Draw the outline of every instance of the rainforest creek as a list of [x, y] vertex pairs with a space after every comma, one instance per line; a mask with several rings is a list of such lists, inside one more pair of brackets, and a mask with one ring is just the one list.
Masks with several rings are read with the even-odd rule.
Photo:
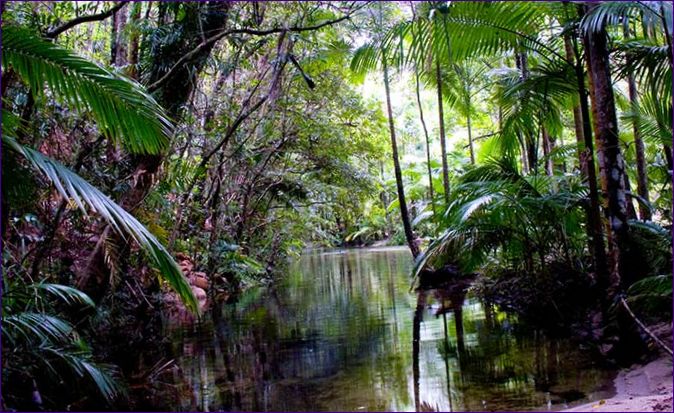
[[559, 410], [611, 397], [618, 368], [672, 357], [672, 3], [659, 1], [621, 2], [371, 2], [367, 1], [269, 2], [46, 2], [2, 1], [2, 410], [257, 411], [476, 411]]

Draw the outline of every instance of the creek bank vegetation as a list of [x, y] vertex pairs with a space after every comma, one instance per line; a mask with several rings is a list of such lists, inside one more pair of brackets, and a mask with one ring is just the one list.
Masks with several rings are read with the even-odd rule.
[[[156, 408], [141, 395], [158, 387], [156, 377], [172, 369], [163, 325], [189, 323], [249, 287], [277, 282], [288, 260], [308, 246], [408, 245], [417, 262], [415, 273], [434, 273], [441, 283], [459, 275], [477, 278], [473, 287], [487, 300], [564, 333], [573, 332], [612, 359], [627, 359], [624, 348], [671, 347], [672, 287], [672, 5], [666, 2], [302, 2], [283, 4], [259, 2], [2, 2], [2, 241], [3, 245], [2, 408], [27, 409]], [[140, 356], [138, 348], [154, 349]]]

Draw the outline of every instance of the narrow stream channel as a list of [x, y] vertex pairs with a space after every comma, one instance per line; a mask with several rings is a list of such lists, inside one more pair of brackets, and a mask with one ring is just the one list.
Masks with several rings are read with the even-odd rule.
[[288, 276], [272, 288], [249, 290], [237, 303], [224, 306], [220, 317], [189, 328], [169, 327], [180, 377], [182, 400], [175, 410], [226, 411], [433, 411], [560, 410], [569, 404], [597, 400], [610, 394], [612, 373], [598, 368], [586, 353], [568, 341], [548, 338], [495, 308], [487, 308], [474, 298], [433, 290], [420, 297], [410, 289], [411, 258], [406, 248], [309, 251], [291, 267]]

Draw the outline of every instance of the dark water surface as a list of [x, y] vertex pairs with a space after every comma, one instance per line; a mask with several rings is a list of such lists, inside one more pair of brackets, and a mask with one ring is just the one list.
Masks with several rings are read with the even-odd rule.
[[248, 291], [237, 303], [224, 306], [221, 316], [189, 328], [170, 327], [180, 376], [182, 400], [175, 410], [298, 411], [431, 411], [560, 410], [569, 402], [585, 402], [607, 396], [611, 390], [611, 373], [595, 367], [588, 355], [571, 342], [548, 338], [520, 323], [512, 316], [456, 292], [433, 290], [419, 296], [410, 291], [411, 256], [406, 248], [309, 251], [291, 267], [288, 276], [272, 288]]

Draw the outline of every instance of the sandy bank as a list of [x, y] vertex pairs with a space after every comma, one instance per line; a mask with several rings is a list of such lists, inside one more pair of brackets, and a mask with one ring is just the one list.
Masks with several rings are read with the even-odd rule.
[[563, 411], [574, 412], [656, 412], [665, 411], [672, 412], [672, 358], [663, 357], [645, 365], [636, 365], [620, 372], [614, 381], [616, 395], [609, 399], [577, 406]]

